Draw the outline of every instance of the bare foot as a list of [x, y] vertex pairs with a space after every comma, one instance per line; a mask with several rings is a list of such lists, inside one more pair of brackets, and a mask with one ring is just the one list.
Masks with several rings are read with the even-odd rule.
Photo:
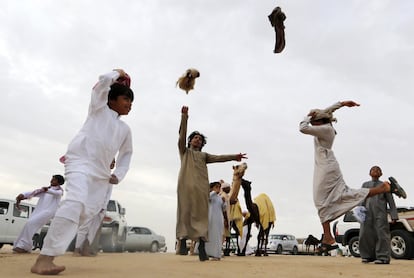
[[65, 270], [65, 266], [58, 266], [53, 263], [53, 261], [54, 257], [50, 256], [43, 255], [39, 255], [35, 263], [31, 268], [31, 272], [34, 273], [42, 275], [56, 275]]

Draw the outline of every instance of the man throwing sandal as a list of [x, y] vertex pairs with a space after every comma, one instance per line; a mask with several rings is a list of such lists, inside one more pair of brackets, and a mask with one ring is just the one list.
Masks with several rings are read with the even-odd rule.
[[390, 177], [388, 182], [386, 181], [375, 187], [369, 188], [352, 189], [347, 186], [343, 178], [340, 168], [333, 151], [332, 146], [336, 135], [336, 131], [333, 127], [332, 122], [337, 122], [333, 115], [334, 111], [344, 106], [350, 107], [359, 106], [359, 104], [353, 101], [341, 101], [325, 109], [314, 109], [310, 111], [303, 121], [300, 122], [300, 132], [314, 136], [315, 161], [314, 170], [313, 197], [323, 229], [323, 235], [321, 247], [319, 253], [322, 254], [338, 248], [335, 239], [331, 233], [330, 228], [330, 223], [337, 218], [361, 203], [368, 197], [388, 192], [394, 193], [399, 197], [406, 198], [406, 194], [402, 188], [394, 178]]

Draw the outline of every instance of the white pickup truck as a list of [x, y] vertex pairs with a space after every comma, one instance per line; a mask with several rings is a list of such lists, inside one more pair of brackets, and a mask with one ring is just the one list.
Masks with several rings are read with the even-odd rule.
[[20, 211], [16, 206], [16, 200], [10, 199], [0, 199], [0, 249], [5, 244], [13, 245], [14, 241], [16, 240], [27, 221], [30, 216], [35, 208], [35, 205], [29, 203], [21, 202], [20, 205]]
[[[391, 224], [391, 219], [389, 215], [388, 218], [390, 223], [391, 239], [391, 254], [394, 259], [410, 259], [414, 257], [414, 208], [399, 207], [397, 208], [399, 219], [396, 224]], [[346, 214], [333, 224], [333, 232], [337, 242], [345, 246], [349, 245], [349, 250], [352, 255], [356, 257], [360, 257], [359, 250], [359, 235], [360, 225], [354, 217], [352, 212], [350, 211], [346, 213]]]

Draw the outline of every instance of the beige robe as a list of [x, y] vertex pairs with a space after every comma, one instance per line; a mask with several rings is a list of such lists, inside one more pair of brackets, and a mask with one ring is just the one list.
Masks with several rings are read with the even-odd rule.
[[[332, 148], [336, 133], [331, 123], [315, 126], [310, 125], [310, 116], [307, 116], [300, 124], [300, 131], [305, 134], [314, 135], [314, 140], [315, 160], [313, 186], [313, 197], [315, 206], [317, 209], [321, 223], [334, 220], [361, 203], [367, 196], [370, 190], [365, 188], [359, 189], [351, 189], [345, 183], [340, 168], [333, 151]], [[325, 109], [325, 111], [334, 111], [341, 107], [339, 102]]]
[[209, 189], [209, 182], [207, 164], [217, 162], [224, 162], [238, 159], [238, 154], [228, 155], [213, 155], [186, 147], [187, 125], [188, 115], [182, 113], [179, 135], [178, 147], [181, 161], [181, 166], [178, 177], [177, 196], [177, 213], [176, 238], [180, 239], [185, 238], [195, 240], [201, 239], [208, 240], [208, 211]]

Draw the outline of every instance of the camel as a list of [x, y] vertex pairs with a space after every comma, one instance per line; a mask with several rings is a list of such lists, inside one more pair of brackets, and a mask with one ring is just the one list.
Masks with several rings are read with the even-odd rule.
[[[245, 219], [245, 225], [248, 225], [248, 233], [246, 239], [246, 246], [250, 237], [251, 226], [254, 222], [259, 229], [259, 233], [257, 237], [257, 245], [256, 252], [255, 256], [262, 256], [260, 255], [268, 256], [266, 248], [267, 248], [268, 238], [270, 230], [274, 227], [274, 223], [276, 219], [275, 212], [273, 205], [269, 197], [265, 193], [260, 194], [255, 198], [253, 203], [251, 196], [251, 182], [244, 179], [241, 180], [241, 185], [244, 191], [244, 195], [247, 209], [251, 215]], [[245, 245], [242, 252], [245, 252], [246, 247]]]
[[239, 193], [241, 182], [241, 180], [244, 175], [247, 168], [247, 164], [245, 163], [241, 163], [241, 164], [233, 166], [233, 177], [232, 181], [231, 190], [229, 194], [230, 196], [230, 203], [234, 203], [233, 204], [237, 202], [237, 198]]
[[305, 239], [306, 252], [309, 253], [310, 247], [311, 246], [313, 246], [313, 250], [315, 251], [317, 247], [321, 242], [322, 241], [317, 239], [317, 238], [310, 234], [306, 240]]
[[[243, 226], [243, 216], [240, 204], [238, 201], [238, 196], [241, 184], [241, 180], [247, 168], [247, 163], [241, 163], [241, 164], [233, 166], [233, 175], [231, 189], [229, 193], [230, 207], [230, 215], [229, 219], [230, 225], [230, 230], [233, 229], [237, 236], [236, 238], [237, 244], [239, 247], [238, 241], [238, 236], [242, 236]], [[226, 248], [225, 253], [227, 254], [230, 243], [226, 241]], [[242, 253], [238, 247], [237, 254], [241, 254]]]

